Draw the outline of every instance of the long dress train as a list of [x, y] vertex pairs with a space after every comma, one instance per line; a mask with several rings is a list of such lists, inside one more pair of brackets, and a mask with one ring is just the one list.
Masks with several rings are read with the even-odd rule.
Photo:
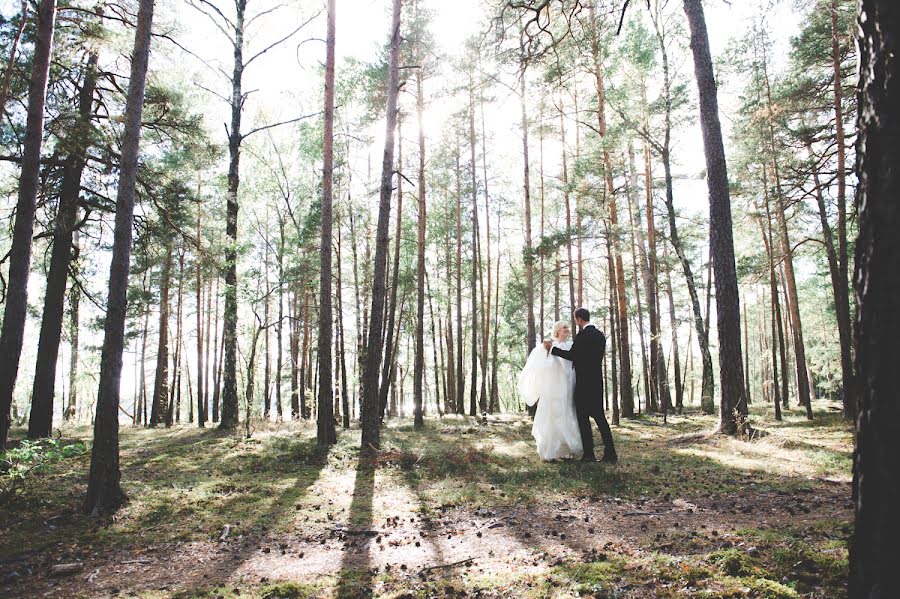
[[[518, 388], [520, 394], [528, 406], [538, 403], [532, 429], [539, 456], [544, 460], [567, 458], [582, 458], [583, 448], [574, 405], [575, 374], [571, 362], [552, 355], [540, 344], [531, 352], [519, 377]], [[559, 343], [554, 341], [555, 346], [565, 349], [571, 349], [572, 342]]]

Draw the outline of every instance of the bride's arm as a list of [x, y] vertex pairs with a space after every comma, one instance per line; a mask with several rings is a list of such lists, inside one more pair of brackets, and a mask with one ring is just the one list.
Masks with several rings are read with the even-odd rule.
[[567, 360], [574, 361], [578, 346], [578, 340], [577, 337], [568, 351], [559, 347], [555, 346], [551, 349], [551, 353], [556, 356], [560, 357]]

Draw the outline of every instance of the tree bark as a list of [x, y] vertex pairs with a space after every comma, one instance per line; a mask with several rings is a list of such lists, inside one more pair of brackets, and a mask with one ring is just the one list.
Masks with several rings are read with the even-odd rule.
[[172, 257], [172, 246], [170, 241], [166, 250], [166, 255], [161, 273], [160, 294], [160, 308], [156, 366], [153, 398], [151, 407], [150, 426], [154, 427], [165, 421], [169, 384], [168, 379], [169, 357], [168, 331], [169, 309], [169, 297]]
[[858, 89], [858, 128], [856, 175], [859, 182], [856, 193], [859, 235], [856, 245], [854, 279], [857, 302], [855, 362], [858, 405], [853, 494], [856, 506], [854, 531], [850, 541], [849, 565], [850, 569], [849, 597], [886, 598], [900, 596], [900, 581], [896, 574], [896, 547], [900, 526], [900, 405], [897, 392], [897, 339], [900, 334], [900, 298], [897, 275], [900, 270], [900, 241], [896, 234], [900, 224], [900, 177], [897, 170], [900, 133], [900, 72], [896, 58], [900, 52], [900, 12], [896, 3], [889, 0], [861, 0], [859, 17], [860, 79]]
[[425, 176], [425, 142], [423, 121], [424, 103], [423, 80], [422, 67], [416, 70], [416, 101], [418, 121], [418, 139], [419, 157], [418, 180], [417, 250], [417, 285], [414, 372], [414, 428], [424, 427], [423, 410], [423, 385], [425, 364], [424, 351], [424, 324], [425, 272], [426, 215]]
[[[843, 405], [843, 413], [846, 418], [855, 418], [857, 405], [854, 384], [851, 319], [848, 285], [848, 257], [846, 215], [846, 155], [843, 116], [841, 57], [837, 16], [837, 0], [831, 0], [831, 20], [832, 48], [835, 128], [835, 143], [837, 151], [837, 185], [838, 231], [836, 265], [836, 273], [832, 275], [841, 350]], [[830, 240], [830, 234], [826, 237]]]
[[531, 203], [530, 188], [530, 167], [529, 162], [528, 121], [526, 97], [526, 84], [527, 68], [525, 61], [523, 35], [520, 31], [520, 56], [522, 71], [520, 82], [521, 119], [523, 154], [523, 191], [524, 197], [525, 239], [524, 256], [526, 279], [526, 306], [527, 334], [525, 356], [535, 347], [537, 341], [534, 312], [534, 282], [532, 244]]
[[10, 414], [21, 352], [24, 339], [24, 331], [27, 314], [27, 285], [31, 264], [32, 241], [37, 198], [40, 187], [40, 160], [44, 123], [44, 110], [53, 43], [56, 13], [56, 0], [41, 0], [38, 6], [36, 35], [28, 91], [28, 101], [16, 214], [9, 254], [9, 268], [7, 277], [3, 324], [0, 333], [0, 355], [4, 356], [0, 363], [0, 449], [5, 448], [10, 424]]
[[[79, 319], [80, 289], [74, 284], [69, 290], [70, 298], [70, 344], [71, 350], [70, 355], [69, 386], [68, 405], [65, 412], [65, 420], [71, 420], [75, 418], [77, 405], [77, 391], [79, 352]], [[144, 368], [142, 360], [141, 367], [141, 392], [144, 392], [143, 374]], [[76, 233], [74, 244], [76, 255], [78, 251], [78, 242]], [[135, 416], [137, 416], [137, 408], [135, 408]]]
[[386, 130], [378, 216], [371, 311], [371, 317], [366, 355], [367, 364], [365, 369], [362, 402], [362, 450], [380, 447], [380, 431], [378, 389], [378, 375], [380, 370], [382, 342], [381, 332], [385, 299], [385, 277], [390, 209], [394, 163], [394, 133], [396, 128], [399, 79], [399, 60], [401, 0], [392, 0], [391, 37], [388, 74], [386, 122]]
[[132, 226], [142, 112], [151, 38], [153, 0], [140, 0], [126, 105], [115, 218], [115, 224], [103, 345], [101, 351], [100, 374], [87, 496], [84, 508], [86, 512], [93, 515], [115, 509], [125, 501], [126, 497], [120, 486], [118, 427], [119, 399], [125, 331], [129, 267], [131, 254]]
[[319, 363], [318, 384], [317, 442], [319, 446], [328, 446], [336, 443], [336, 436], [333, 405], [332, 350], [333, 341], [332, 292], [332, 227], [333, 182], [334, 102], [335, 54], [335, 0], [328, 0], [327, 4], [326, 63], [325, 67], [323, 168], [322, 193], [323, 191], [320, 256], [320, 285], [318, 345]]
[[734, 434], [744, 429], [747, 410], [743, 386], [743, 370], [740, 331], [740, 310], [734, 252], [731, 211], [725, 155], [718, 111], [717, 92], [704, 14], [701, 0], [683, 0], [691, 34], [691, 46], [700, 101], [700, 118], [705, 150], [710, 207], [710, 245], [713, 255], [716, 285], [717, 325], [719, 340], [719, 358], [721, 393], [720, 416], [720, 431], [726, 434]]
[[69, 134], [73, 143], [71, 152], [65, 160], [53, 236], [50, 265], [48, 273], [35, 370], [28, 434], [29, 438], [49, 437], [52, 431], [53, 407], [55, 392], [56, 371], [62, 327], [66, 285], [72, 253], [73, 234], [77, 216], [82, 174], [86, 161], [87, 146], [90, 142], [90, 125], [96, 80], [97, 51], [93, 51], [89, 56], [85, 66], [83, 83], [79, 92], [79, 110], [77, 119]]
[[[669, 240], [680, 261], [687, 285], [694, 317], [694, 324], [698, 337], [698, 343], [701, 353], [702, 372], [701, 395], [701, 408], [705, 414], [712, 414], [714, 410], [714, 385], [712, 361], [709, 347], [707, 330], [700, 304], [692, 268], [678, 235], [674, 205], [673, 178], [671, 170], [671, 139], [673, 106], [672, 93], [672, 85], [665, 32], [660, 28], [658, 20], [654, 15], [652, 20], [660, 49], [663, 74], [663, 93], [665, 109], [664, 116], [664, 137], [660, 154], [663, 163], [665, 184], [665, 201], [669, 224]], [[693, 369], [690, 368], [692, 375], [689, 399], [693, 402]]]
[[239, 417], [239, 405], [236, 375], [237, 371], [237, 323], [238, 319], [237, 294], [237, 221], [239, 208], [238, 195], [240, 180], [240, 154], [242, 138], [241, 130], [242, 110], [245, 98], [242, 88], [245, 15], [247, 0], [235, 0], [236, 12], [232, 39], [233, 65], [231, 78], [232, 90], [230, 101], [231, 118], [228, 133], [229, 165], [227, 179], [226, 210], [225, 285], [225, 302], [223, 320], [224, 350], [224, 383], [222, 392], [220, 429], [233, 430], [237, 428]]

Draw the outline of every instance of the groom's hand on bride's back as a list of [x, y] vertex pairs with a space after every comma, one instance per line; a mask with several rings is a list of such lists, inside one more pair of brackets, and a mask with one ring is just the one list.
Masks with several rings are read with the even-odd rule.
[[545, 349], [545, 350], [550, 351], [550, 350], [552, 346], [552, 342], [550, 339], [546, 339], [543, 341], [543, 345]]

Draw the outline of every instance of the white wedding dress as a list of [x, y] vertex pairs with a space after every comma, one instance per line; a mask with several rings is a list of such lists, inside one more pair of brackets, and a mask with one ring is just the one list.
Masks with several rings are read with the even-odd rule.
[[[537, 409], [531, 431], [535, 439], [539, 456], [544, 460], [567, 458], [580, 459], [584, 453], [574, 405], [575, 375], [571, 361], [549, 354], [540, 343], [530, 354], [519, 377], [518, 386], [519, 393], [528, 406], [532, 406], [537, 402]], [[554, 346], [568, 350], [573, 346], [571, 342], [554, 342]]]

